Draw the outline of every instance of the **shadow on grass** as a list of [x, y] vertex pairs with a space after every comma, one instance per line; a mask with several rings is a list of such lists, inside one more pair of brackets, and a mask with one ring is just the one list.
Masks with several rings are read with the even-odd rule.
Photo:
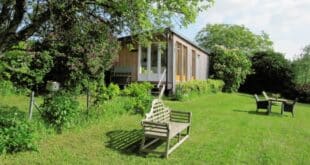
[[141, 130], [136, 129], [134, 130], [129, 131], [121, 130], [111, 131], [106, 134], [109, 139], [109, 140], [106, 145], [107, 147], [125, 154], [132, 155], [138, 155], [139, 153], [139, 149], [140, 143], [142, 139], [143, 135], [143, 131]]
[[[106, 144], [106, 148], [107, 147], [116, 151], [117, 151], [122, 154], [140, 156], [144, 157], [148, 154], [144, 153], [140, 153], [139, 150], [140, 145], [143, 137], [143, 130], [142, 129], [136, 129], [129, 131], [121, 130], [111, 131], [105, 134], [109, 138], [109, 140]], [[163, 141], [158, 141], [150, 146], [149, 149], [155, 149], [162, 145]], [[154, 139], [149, 139], [145, 142], [147, 143], [149, 142]]]
[[250, 111], [244, 110], [235, 109], [232, 111], [236, 112], [247, 113], [253, 115], [259, 115], [270, 116], [274, 116], [281, 117], [283, 116], [279, 113], [272, 112], [269, 114], [265, 111], [260, 111], [256, 112], [258, 111], [248, 110]]
[[14, 118], [18, 119], [25, 120], [27, 116], [27, 113], [24, 112], [20, 110], [15, 106], [0, 106], [0, 117], [7, 118]]

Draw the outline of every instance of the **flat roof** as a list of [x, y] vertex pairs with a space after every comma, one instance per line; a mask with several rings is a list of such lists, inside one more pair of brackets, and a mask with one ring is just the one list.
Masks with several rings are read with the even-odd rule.
[[203, 48], [201, 47], [197, 44], [189, 39], [183, 35], [170, 28], [167, 28], [167, 30], [178, 36], [180, 38], [184, 40], [190, 44], [191, 45], [195, 47], [201, 51], [207, 54], [211, 53], [209, 52]]
[[[205, 49], [201, 47], [196, 43], [192, 41], [183, 35], [176, 31], [171, 28], [166, 28], [165, 33], [170, 32], [177, 36], [185, 41], [199, 50], [206, 54], [207, 54], [211, 53], [209, 52]], [[120, 37], [118, 39], [121, 41], [126, 41], [126, 40], [128, 41], [132, 39], [132, 36], [130, 35], [126, 36]]]

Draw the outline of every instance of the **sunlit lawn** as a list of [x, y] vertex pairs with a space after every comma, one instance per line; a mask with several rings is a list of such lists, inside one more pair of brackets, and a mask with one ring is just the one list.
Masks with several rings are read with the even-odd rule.
[[[172, 108], [178, 110], [191, 111], [193, 115], [190, 139], [186, 141], [170, 155], [168, 159], [163, 159], [153, 155], [141, 156], [136, 151], [136, 145], [129, 146], [130, 149], [123, 149], [121, 143], [127, 141], [121, 139], [125, 136], [139, 132], [141, 128], [140, 124], [141, 116], [128, 114], [118, 116], [113, 119], [105, 118], [86, 127], [82, 127], [65, 131], [63, 134], [59, 135], [54, 134], [40, 140], [39, 147], [37, 152], [24, 152], [12, 155], [0, 156], [0, 164], [189, 164], [304, 164], [310, 164], [310, 105], [302, 104], [296, 104], [296, 115], [294, 119], [291, 114], [285, 113], [282, 117], [280, 114], [280, 105], [274, 105], [272, 108], [272, 114], [267, 116], [262, 109], [260, 113], [255, 113], [255, 102], [252, 96], [243, 94], [217, 94], [197, 97], [189, 101], [181, 102], [165, 101]], [[6, 104], [15, 105], [27, 112], [28, 104], [28, 98], [24, 97], [17, 97], [3, 98], [2, 96], [0, 104], [4, 105]]]

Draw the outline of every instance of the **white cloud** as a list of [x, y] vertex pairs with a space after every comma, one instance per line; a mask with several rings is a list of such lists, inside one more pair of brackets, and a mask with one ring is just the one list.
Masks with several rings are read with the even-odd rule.
[[278, 0], [274, 1], [266, 0], [216, 0], [215, 5], [206, 12], [201, 13], [197, 19], [197, 22], [186, 29], [179, 29], [179, 31], [189, 38], [194, 39], [195, 34], [208, 23], [219, 23], [242, 24], [251, 29], [253, 32], [258, 33], [264, 31], [268, 33], [274, 42], [275, 49], [286, 54], [286, 58], [292, 59], [294, 55], [300, 53], [301, 48], [307, 44], [310, 44], [310, 19], [310, 0], [300, 0], [296, 1], [290, 0]]

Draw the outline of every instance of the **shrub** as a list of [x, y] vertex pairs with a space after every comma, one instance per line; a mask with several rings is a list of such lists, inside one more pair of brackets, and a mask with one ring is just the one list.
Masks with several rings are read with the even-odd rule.
[[106, 101], [110, 100], [114, 98], [119, 95], [120, 95], [120, 89], [118, 85], [116, 84], [111, 83], [107, 88], [104, 84], [100, 85], [99, 86], [96, 92], [95, 97], [96, 97], [95, 102], [94, 100], [95, 105], [100, 105]]
[[294, 79], [294, 74], [291, 66], [289, 60], [285, 59], [284, 55], [280, 53], [272, 51], [263, 51], [261, 52], [256, 52], [252, 58], [251, 58], [253, 73], [247, 76], [245, 82], [240, 87], [239, 91], [249, 93], [261, 93], [261, 91], [269, 91], [273, 93], [279, 93], [285, 97], [295, 86], [293, 81]]
[[60, 133], [65, 126], [70, 126], [73, 122], [74, 117], [77, 113], [78, 106], [78, 102], [71, 96], [67, 93], [63, 92], [60, 92], [52, 96], [48, 96], [44, 98], [44, 102], [42, 106], [43, 111], [42, 111], [41, 115], [46, 124], [53, 127]]
[[26, 88], [19, 88], [15, 87], [13, 83], [11, 81], [1, 80], [0, 83], [0, 95], [4, 96], [13, 95], [13, 94], [18, 95], [25, 95], [31, 92], [30, 91], [30, 90]]
[[297, 96], [299, 99], [299, 101], [303, 102], [310, 103], [310, 84], [303, 84], [305, 85], [300, 85], [296, 87]]
[[191, 95], [209, 93], [216, 93], [222, 91], [222, 90], [224, 86], [224, 82], [221, 80], [217, 80], [209, 79], [207, 80], [193, 80], [177, 84], [176, 87], [175, 99], [179, 100], [183, 100], [188, 99]]
[[13, 153], [21, 151], [31, 150], [35, 150], [36, 149], [36, 145], [34, 143], [35, 139], [34, 132], [30, 125], [27, 121], [23, 120], [18, 120], [15, 116], [17, 116], [17, 113], [14, 114], [16, 115], [12, 118], [7, 118], [0, 116], [0, 154], [5, 153]]
[[5, 95], [10, 95], [14, 93], [15, 93], [15, 87], [14, 87], [12, 82], [3, 80], [1, 80], [0, 83], [0, 95], [7, 96]]
[[133, 109], [137, 112], [144, 114], [150, 109], [152, 98], [150, 91], [152, 89], [153, 85], [147, 82], [143, 82], [145, 83], [133, 83], [127, 86], [123, 91], [123, 95], [127, 96], [132, 97], [132, 101], [127, 105], [127, 109]]
[[116, 84], [111, 83], [108, 87], [107, 90], [107, 94], [110, 100], [114, 98], [119, 95], [120, 95], [120, 89], [118, 85]]

